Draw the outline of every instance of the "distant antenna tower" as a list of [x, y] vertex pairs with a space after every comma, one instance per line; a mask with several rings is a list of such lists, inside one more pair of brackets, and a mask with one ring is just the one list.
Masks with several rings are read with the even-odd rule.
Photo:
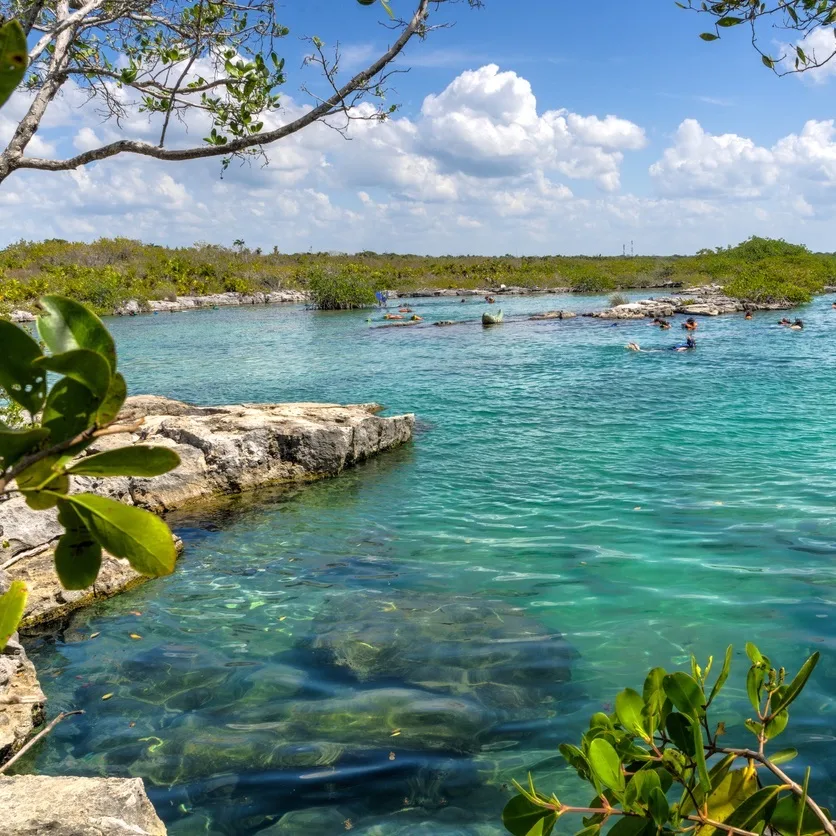
[[623, 256], [626, 256], [626, 244], [623, 244]]
[[630, 243], [631, 245], [631, 257], [635, 256], [634, 255], [634, 245], [632, 239]]

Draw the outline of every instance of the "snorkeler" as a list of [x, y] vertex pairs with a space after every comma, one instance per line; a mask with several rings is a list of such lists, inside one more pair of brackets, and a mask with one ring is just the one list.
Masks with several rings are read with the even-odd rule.
[[790, 330], [803, 330], [804, 326], [803, 321], [798, 317], [790, 326]]
[[787, 318], [785, 317], [780, 320], [778, 324], [781, 326], [791, 326], [791, 321]]
[[685, 343], [672, 346], [665, 349], [661, 348], [657, 349], [642, 349], [638, 343], [632, 342], [626, 344], [625, 349], [633, 351], [647, 353], [665, 351], [669, 351], [684, 352], [696, 349], [696, 342], [693, 336], [689, 335]]
[[697, 322], [692, 318], [694, 317], [690, 317], [682, 324], [682, 328], [692, 332], [697, 330], [698, 326]]
[[751, 310], [746, 310], [744, 317], [745, 320], [751, 320], [753, 317]]

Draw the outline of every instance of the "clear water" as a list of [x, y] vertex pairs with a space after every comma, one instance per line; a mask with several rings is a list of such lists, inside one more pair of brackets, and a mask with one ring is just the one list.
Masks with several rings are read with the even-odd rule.
[[[556, 756], [556, 743], [579, 736], [591, 712], [608, 708], [617, 689], [640, 686], [645, 669], [676, 666], [736, 644], [735, 667], [718, 719], [745, 715], [743, 643], [751, 639], [789, 668], [815, 649], [824, 657], [780, 744], [795, 745], [814, 768], [814, 790], [836, 804], [834, 596], [836, 537], [836, 313], [824, 297], [802, 312], [808, 328], [799, 334], [778, 328], [776, 314], [701, 320], [697, 352], [634, 354], [622, 348], [630, 339], [659, 348], [682, 340], [680, 328], [662, 333], [641, 322], [618, 325], [588, 320], [530, 322], [521, 315], [552, 308], [592, 308], [605, 299], [553, 298], [501, 300], [508, 321], [500, 327], [376, 328], [365, 313], [321, 314], [286, 308], [231, 309], [109, 321], [132, 389], [203, 403], [304, 400], [383, 403], [391, 412], [416, 411], [420, 425], [414, 443], [333, 480], [290, 492], [271, 492], [171, 520], [188, 545], [176, 574], [77, 614], [61, 634], [29, 642], [53, 712], [82, 707], [87, 715], [63, 723], [23, 768], [53, 773], [142, 775], [171, 834], [358, 833], [497, 834], [508, 781], [532, 768], [545, 787], [573, 794], [578, 787]], [[434, 299], [414, 303], [430, 319], [476, 318], [484, 305]]]

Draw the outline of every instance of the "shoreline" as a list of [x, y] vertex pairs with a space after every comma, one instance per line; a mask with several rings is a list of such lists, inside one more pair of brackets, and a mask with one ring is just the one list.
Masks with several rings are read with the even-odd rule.
[[[667, 291], [668, 295], [657, 297], [653, 296], [605, 309], [580, 312], [578, 316], [621, 319], [671, 316], [677, 313], [696, 316], [708, 316], [747, 311], [788, 310], [806, 303], [750, 301], [727, 296], [722, 285], [712, 284], [687, 287], [681, 283], [670, 282], [659, 285], [635, 287], [603, 292], [583, 291], [563, 286], [546, 288], [515, 286], [502, 286], [498, 289], [428, 288], [402, 291], [392, 290], [384, 291], [388, 300], [413, 299], [476, 298], [490, 296], [498, 300], [504, 297], [541, 297], [553, 295], [592, 296], [610, 296], [616, 293], [644, 291]], [[112, 312], [113, 316], [139, 316], [233, 307], [244, 307], [305, 304], [311, 301], [310, 293], [298, 290], [286, 290], [266, 293], [246, 293], [230, 292], [200, 296], [184, 296], [171, 300], [128, 301]], [[9, 313], [10, 320], [17, 323], [27, 323], [36, 321], [36, 315], [27, 308], [16, 308]], [[826, 285], [819, 296], [836, 293], [836, 285]], [[685, 304], [689, 298], [693, 304]]]

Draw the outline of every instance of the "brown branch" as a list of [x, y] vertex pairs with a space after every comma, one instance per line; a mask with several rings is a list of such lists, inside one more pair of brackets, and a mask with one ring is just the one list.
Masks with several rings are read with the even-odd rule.
[[4, 774], [7, 770], [55, 727], [66, 718], [75, 715], [81, 715], [85, 713], [82, 709], [68, 712], [64, 712], [60, 714], [55, 718], [40, 732], [36, 735], [2, 766], [0, 766], [0, 774]]
[[[803, 797], [804, 793], [803, 788], [764, 755], [753, 750], [710, 747], [709, 754], [719, 753], [736, 755], [740, 757], [749, 759], [759, 763], [765, 767], [777, 777], [795, 794]], [[832, 822], [817, 803], [807, 794], [807, 804], [822, 824], [829, 836], [836, 836], [836, 828]]]
[[109, 435], [134, 432], [142, 426], [144, 418], [135, 423], [127, 425], [111, 425], [99, 429], [95, 424], [73, 437], [44, 450], [38, 451], [23, 458], [15, 465], [0, 476], [0, 495], [4, 492], [9, 484], [28, 467], [46, 458], [63, 453], [79, 444], [89, 441], [95, 438]]
[[120, 140], [64, 160], [23, 157], [14, 161], [11, 167], [55, 171], [69, 170], [122, 153], [131, 153], [169, 161], [181, 161], [234, 154], [257, 146], [270, 144], [298, 132], [328, 115], [356, 90], [361, 88], [377, 75], [400, 54], [414, 35], [422, 31], [431, 0], [420, 0], [411, 20], [391, 47], [367, 68], [356, 75], [336, 93], [313, 109], [292, 122], [273, 130], [235, 139], [222, 146], [209, 145], [185, 149], [167, 149], [139, 140]]

